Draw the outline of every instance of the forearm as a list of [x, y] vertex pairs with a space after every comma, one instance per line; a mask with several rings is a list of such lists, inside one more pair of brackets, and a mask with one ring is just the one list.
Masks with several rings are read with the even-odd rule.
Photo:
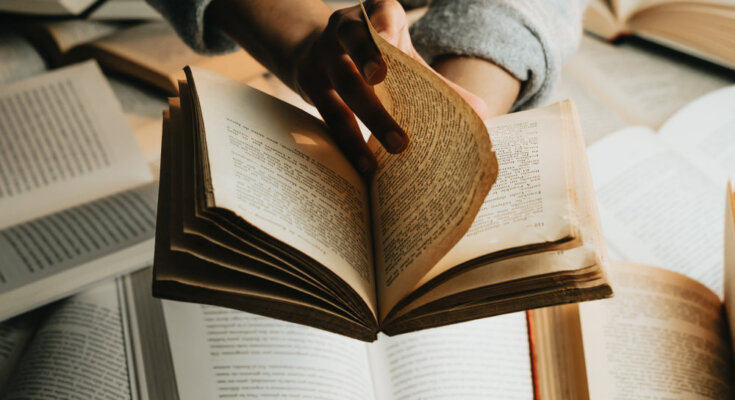
[[455, 56], [448, 56], [437, 59], [432, 66], [435, 70], [448, 79], [476, 95], [486, 103], [489, 116], [505, 114], [511, 109], [519, 94], [521, 86], [521, 82], [506, 70], [487, 60], [473, 57]]
[[269, 70], [274, 73], [287, 84], [293, 85], [290, 67], [299, 48], [310, 38], [317, 36], [322, 32], [327, 24], [331, 11], [321, 0], [277, 1], [239, 0], [213, 0], [207, 9], [205, 19], [218, 27], [232, 38]]

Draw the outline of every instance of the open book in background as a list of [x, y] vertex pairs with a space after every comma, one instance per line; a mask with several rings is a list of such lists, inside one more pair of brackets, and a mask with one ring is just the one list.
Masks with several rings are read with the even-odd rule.
[[409, 133], [412, 143], [405, 153], [395, 157], [379, 151], [380, 168], [370, 180], [361, 178], [331, 141], [322, 123], [309, 115], [246, 86], [201, 69], [189, 68], [181, 99], [172, 101], [164, 132], [154, 285], [154, 294], [168, 298], [222, 305], [307, 324], [365, 340], [374, 339], [378, 330], [393, 334], [552, 304], [610, 296], [602, 265], [604, 255], [593, 194], [587, 173], [584, 147], [572, 103], [565, 102], [543, 109], [500, 117], [486, 122], [501, 164], [501, 175], [489, 197], [482, 180], [484, 158], [491, 153], [478, 142], [488, 131], [467, 107], [432, 74], [391, 54], [386, 84], [375, 88], [392, 114]]
[[630, 127], [600, 140], [589, 148], [590, 164], [608, 249], [612, 257], [626, 261], [666, 267], [688, 276], [706, 285], [715, 293], [722, 294], [722, 241], [723, 219], [722, 192], [729, 176], [735, 174], [735, 144], [732, 133], [735, 126], [735, 87], [728, 87], [702, 97], [673, 115], [657, 133], [645, 127]]
[[659, 266], [672, 271], [630, 263], [613, 263], [611, 274], [617, 297], [608, 301], [542, 309], [531, 311], [531, 326], [536, 373], [542, 397], [578, 399], [628, 398], [645, 393], [652, 397], [731, 398], [735, 393], [733, 382], [733, 349], [735, 341], [727, 332], [727, 324], [735, 319], [732, 296], [735, 245], [733, 241], [732, 194], [728, 189], [728, 203], [723, 214], [723, 187], [735, 171], [735, 145], [732, 134], [735, 124], [735, 86], [711, 93], [693, 102], [672, 116], [657, 133], [643, 127], [632, 127], [606, 137], [589, 148], [590, 163], [598, 197], [601, 217], [611, 257]]
[[128, 19], [132, 20], [161, 19], [160, 15], [143, 0], [27, 0], [3, 0], [0, 4], [0, 12], [6, 12], [22, 14], [39, 15], [72, 16], [83, 14], [87, 19]]
[[212, 398], [238, 393], [264, 397], [279, 396], [298, 396], [335, 400], [348, 399], [371, 400], [376, 399], [421, 398], [429, 395], [444, 398], [500, 398], [514, 400], [532, 400], [533, 392], [526, 320], [521, 312], [388, 338], [382, 335], [375, 343], [364, 343], [310, 327], [276, 320], [225, 308], [155, 299], [150, 296], [151, 271], [142, 270], [125, 278], [125, 285], [135, 372], [138, 390], [145, 399], [173, 398], [182, 400]]
[[0, 191], [0, 321], [70, 294], [97, 281], [141, 267], [150, 262], [155, 214], [156, 186], [115, 97], [96, 63], [89, 61], [30, 78], [2, 87], [0, 121], [6, 130], [2, 138]]
[[129, 367], [132, 360], [126, 355], [127, 332], [126, 317], [118, 285], [112, 280], [64, 300], [0, 324], [0, 395], [1, 399], [58, 398], [98, 398], [102, 392], [109, 398], [123, 399], [136, 398], [131, 389]]
[[732, 316], [734, 311], [723, 306], [721, 298], [702, 284], [675, 272], [637, 264], [612, 262], [610, 269], [611, 280], [616, 290], [615, 298], [603, 301], [553, 307], [530, 311], [530, 323], [537, 388], [541, 398], [580, 399], [625, 399], [645, 396], [653, 398], [731, 399], [735, 394], [733, 351], [735, 344], [728, 332], [727, 315]]
[[28, 36], [31, 40], [49, 60], [52, 65], [61, 65], [91, 58], [96, 59], [105, 70], [112, 71], [144, 81], [171, 94], [176, 94], [178, 89], [177, 81], [184, 79], [182, 68], [187, 65], [201, 66], [223, 74], [239, 81], [244, 81], [261, 75], [265, 70], [260, 64], [243, 50], [219, 56], [205, 56], [196, 53], [183, 42], [166, 22], [131, 23], [125, 22], [91, 21], [76, 19], [41, 23], [19, 23], [15, 27]]
[[658, 47], [642, 41], [628, 41], [616, 45], [612, 45], [584, 35], [579, 49], [564, 65], [561, 78], [555, 94], [551, 98], [552, 102], [570, 98], [574, 100], [579, 110], [580, 122], [588, 146], [607, 135], [630, 125], [641, 125], [657, 131], [669, 117], [692, 101], [712, 91], [735, 84], [735, 75], [729, 71]]
[[584, 17], [584, 29], [606, 39], [612, 40], [623, 35], [633, 34], [674, 49], [735, 70], [735, 4], [729, 1], [711, 0], [678, 1], [674, 0], [591, 0]]

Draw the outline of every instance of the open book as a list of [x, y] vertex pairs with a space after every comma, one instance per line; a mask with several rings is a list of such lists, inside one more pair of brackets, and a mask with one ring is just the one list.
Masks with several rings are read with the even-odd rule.
[[731, 41], [735, 34], [735, 6], [732, 2], [716, 0], [696, 0], [687, 2], [672, 0], [591, 0], [584, 17], [584, 29], [607, 39], [613, 39], [631, 33], [674, 49], [730, 68], [735, 69], [735, 44]]
[[31, 24], [20, 24], [16, 27], [26, 34], [50, 61], [55, 66], [92, 58], [96, 59], [104, 69], [133, 77], [155, 86], [172, 94], [176, 94], [178, 89], [177, 81], [184, 78], [182, 68], [186, 65], [194, 65], [204, 67], [242, 81], [261, 75], [265, 70], [260, 64], [243, 50], [224, 55], [214, 56], [207, 56], [196, 53], [183, 42], [167, 22], [151, 22], [140, 24], [100, 21], [76, 20], [62, 20], [50, 22]]
[[735, 397], [733, 350], [735, 344], [729, 334], [726, 316], [733, 317], [733, 309], [725, 310], [719, 296], [700, 283], [675, 272], [644, 265], [612, 262], [610, 269], [611, 281], [616, 290], [616, 298], [602, 301], [532, 310], [530, 322], [537, 389], [541, 398], [560, 399], [621, 399], [647, 397], [656, 398], [727, 399]]
[[126, 331], [125, 317], [116, 282], [110, 281], [57, 303], [18, 317], [0, 324], [0, 400], [39, 398], [99, 398], [103, 392], [106, 398], [125, 399], [135, 398], [131, 390], [128, 367], [130, 362], [126, 355], [125, 341]]
[[156, 186], [115, 97], [96, 63], [89, 61], [3, 86], [0, 96], [0, 125], [5, 130], [1, 138], [0, 177], [0, 321], [69, 294], [94, 282], [141, 267], [151, 258], [155, 213]]
[[[377, 150], [380, 169], [368, 180], [360, 176], [332, 142], [323, 123], [310, 115], [247, 86], [202, 69], [187, 68], [187, 81], [181, 84], [181, 99], [173, 99], [164, 125], [153, 291], [155, 296], [227, 306], [313, 326], [365, 340], [374, 340], [378, 331], [394, 334], [546, 305], [610, 296], [611, 292], [602, 267], [604, 255], [594, 198], [587, 173], [585, 153], [573, 105], [567, 101], [547, 108], [499, 117], [484, 124], [464, 101], [437, 76], [374, 35], [389, 66], [386, 81], [374, 90], [411, 139], [410, 147], [399, 156], [388, 155], [372, 140], [368, 143]], [[490, 131], [501, 172], [492, 191], [487, 195], [497, 170], [488, 135]]]
[[[543, 398], [630, 398], [632, 393], [647, 393], [656, 398], [732, 398], [734, 392], [732, 350], [735, 340], [727, 334], [727, 323], [735, 320], [732, 295], [735, 246], [733, 239], [732, 194], [728, 190], [729, 206], [722, 208], [723, 189], [729, 175], [735, 174], [735, 145], [733, 141], [735, 86], [711, 93], [688, 105], [669, 119], [656, 134], [641, 127], [628, 128], [599, 141], [589, 148], [590, 163], [599, 202], [601, 218], [611, 256], [634, 263], [613, 263], [611, 280], [616, 289], [616, 298], [603, 302], [550, 308], [531, 311], [537, 382]], [[642, 265], [638, 263], [663, 266], [671, 271]], [[723, 262], [725, 266], [725, 281], [723, 285]], [[726, 317], [723, 309], [723, 286]]]
[[440, 398], [532, 400], [533, 392], [526, 319], [523, 313], [516, 313], [388, 338], [382, 335], [375, 343], [364, 343], [325, 331], [225, 308], [155, 299], [150, 296], [150, 270], [143, 270], [125, 277], [125, 295], [130, 324], [131, 362], [141, 399], [167, 399], [188, 400], [227, 397], [237, 394], [242, 397], [303, 397], [330, 400], [382, 400], [432, 397]]

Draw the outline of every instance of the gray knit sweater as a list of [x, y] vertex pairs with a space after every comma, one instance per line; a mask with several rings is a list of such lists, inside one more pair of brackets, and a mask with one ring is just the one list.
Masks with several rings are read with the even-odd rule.
[[[587, 0], [401, 0], [406, 7], [414, 7], [430, 3], [428, 12], [411, 27], [412, 40], [417, 50], [429, 63], [437, 57], [445, 55], [464, 55], [488, 59], [507, 70], [522, 82], [522, 88], [513, 108], [518, 109], [530, 107], [539, 103], [550, 90], [558, 78], [563, 61], [575, 51], [581, 35], [581, 16]], [[204, 11], [211, 0], [146, 0], [167, 18], [184, 40], [197, 51], [208, 53], [224, 52], [234, 50], [237, 46], [228, 36], [215, 27], [204, 24]]]

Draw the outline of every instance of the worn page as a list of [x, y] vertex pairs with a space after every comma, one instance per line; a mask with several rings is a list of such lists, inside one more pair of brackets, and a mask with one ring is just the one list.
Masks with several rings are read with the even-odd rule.
[[574, 180], [567, 167], [569, 160], [565, 154], [570, 132], [568, 104], [559, 103], [540, 109], [510, 114], [489, 120], [486, 124], [494, 145], [499, 164], [499, 177], [483, 204], [471, 227], [462, 239], [417, 283], [417, 287], [453, 267], [472, 259], [505, 249], [526, 245], [557, 241], [574, 236], [576, 221], [573, 199], [570, 195], [570, 188], [574, 187]]
[[388, 153], [372, 137], [369, 143], [375, 152], [379, 166], [370, 181], [372, 224], [375, 247], [375, 265], [382, 317], [389, 311], [389, 298], [402, 297], [468, 230], [497, 176], [497, 162], [485, 126], [480, 118], [455, 90], [450, 87], [432, 71], [393, 46], [379, 36], [368, 22], [368, 28], [387, 66], [386, 80], [374, 87], [376, 94], [388, 112], [405, 131], [410, 141], [407, 149], [396, 155]]
[[193, 69], [193, 81], [201, 108], [215, 206], [230, 210], [249, 223], [271, 236], [306, 254], [332, 271], [354, 289], [370, 308], [377, 314], [375, 295], [367, 188], [359, 174], [339, 151], [322, 122], [302, 111], [245, 85], [203, 69]]
[[710, 93], [687, 105], [671, 117], [659, 130], [659, 136], [704, 171], [710, 172], [712, 180], [723, 187], [728, 177], [735, 177], [735, 86], [730, 86]]
[[703, 283], [716, 293], [722, 295], [723, 229], [722, 185], [718, 185], [709, 180], [708, 175], [702, 171], [648, 130], [634, 127], [618, 132], [599, 141], [588, 149], [591, 170], [598, 201], [603, 230], [608, 244], [627, 261], [664, 267], [686, 275]]
[[735, 395], [735, 386], [732, 378], [735, 372], [726, 324], [719, 297], [699, 283], [673, 272], [640, 265], [617, 263], [609, 271], [617, 295], [611, 299], [580, 304], [584, 350], [591, 399], [622, 399], [640, 398], [663, 399], [728, 399]]
[[180, 400], [219, 398], [312, 398], [342, 400], [369, 400], [374, 398], [365, 343], [316, 329], [229, 309], [163, 300], [163, 307], [178, 389], [178, 396]]
[[0, 67], [0, 86], [8, 84], [36, 75], [43, 73], [46, 69], [46, 63], [34, 47], [24, 38], [17, 34], [9, 32], [0, 32]]
[[610, 109], [614, 111], [629, 125], [644, 125], [656, 130], [673, 113], [691, 101], [710, 91], [735, 83], [735, 79], [717, 75], [699, 65], [660, 56], [629, 44], [614, 46], [586, 36], [582, 40], [579, 51], [564, 66], [564, 74], [571, 79], [575, 80]]
[[8, 384], [0, 394], [3, 400], [54, 398], [130, 398], [131, 394], [128, 378], [120, 306], [115, 281], [109, 281], [94, 288], [51, 306], [48, 318], [43, 322], [28, 346], [17, 369], [12, 374]]
[[148, 182], [152, 177], [122, 114], [120, 106], [96, 63], [86, 62], [3, 87], [0, 96], [0, 229], [20, 222], [45, 215]]
[[140, 267], [144, 261], [152, 259], [151, 244], [154, 236], [157, 184], [153, 183], [0, 230], [0, 320], [49, 302], [101, 279]]
[[91, 42], [114, 33], [131, 24], [128, 23], [92, 21], [80, 19], [70, 19], [51, 22], [44, 25], [44, 29], [48, 32], [55, 44], [60, 54], [64, 54], [72, 48], [78, 45]]
[[524, 313], [516, 313], [391, 337], [381, 336], [378, 341], [368, 346], [375, 390], [378, 400], [430, 398], [435, 399], [534, 399], [526, 319]]

